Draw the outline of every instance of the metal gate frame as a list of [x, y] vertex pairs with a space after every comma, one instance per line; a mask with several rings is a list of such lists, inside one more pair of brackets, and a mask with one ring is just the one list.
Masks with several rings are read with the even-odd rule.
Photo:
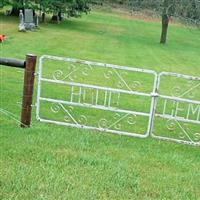
[[[124, 66], [120, 66], [108, 64], [93, 62], [82, 60], [70, 58], [67, 58], [52, 56], [45, 55], [40, 58], [39, 64], [38, 81], [37, 105], [36, 116], [37, 120], [44, 122], [54, 123], [60, 125], [65, 125], [74, 127], [87, 129], [94, 130], [103, 131], [116, 134], [123, 135], [145, 138], [149, 136], [151, 131], [152, 118], [153, 114], [153, 99], [155, 98], [157, 81], [157, 74], [155, 71], [136, 68], [133, 68]], [[51, 102], [68, 104], [69, 105], [71, 103], [68, 102], [45, 98], [41, 96], [41, 92], [42, 82], [46, 82], [64, 84], [75, 86], [85, 87], [99, 89], [103, 89], [108, 91], [112, 91], [129, 94], [150, 97], [151, 99], [151, 104], [149, 113], [131, 111], [127, 110], [113, 109], [105, 109], [105, 107], [99, 106], [98, 107], [92, 106], [88, 106], [88, 108], [91, 107], [103, 110], [107, 110], [115, 112], [127, 113], [136, 115], [149, 117], [147, 130], [146, 134], [141, 135], [143, 134], [132, 133], [121, 131], [113, 130], [102, 128], [88, 126], [77, 124], [70, 124], [68, 123], [51, 120], [43, 119], [40, 115], [40, 101], [47, 101]], [[47, 79], [42, 77], [42, 75], [43, 63], [45, 59], [47, 59], [59, 61], [63, 61], [71, 63], [76, 63], [81, 64], [92, 65], [96, 67], [99, 67], [108, 69], [121, 70], [131, 72], [136, 72], [148, 74], [152, 75], [152, 77], [154, 81], [152, 91], [152, 93], [146, 93], [134, 91], [130, 91], [121, 89], [117, 89], [105, 87], [101, 87], [97, 86], [78, 83], [61, 81], [59, 80]], [[71, 104], [72, 105], [77, 105], [75, 104]], [[87, 107], [87, 105], [83, 106]]]
[[[106, 132], [112, 133], [120, 135], [132, 136], [136, 137], [143, 138], [151, 137], [159, 139], [172, 141], [182, 143], [193, 145], [200, 145], [200, 140], [199, 142], [191, 141], [187, 141], [154, 135], [153, 133], [155, 118], [157, 116], [159, 116], [156, 112], [158, 98], [170, 99], [176, 101], [182, 101], [184, 102], [200, 104], [200, 101], [198, 101], [176, 97], [172, 97], [159, 94], [160, 85], [161, 81], [161, 77], [166, 76], [171, 76], [181, 78], [188, 80], [200, 80], [200, 77], [197, 77], [168, 72], [164, 72], [158, 73], [152, 70], [149, 70], [124, 66], [119, 66], [110, 64], [100, 63], [82, 60], [70, 58], [60, 57], [55, 56], [43, 55], [39, 60], [38, 83], [37, 99], [36, 114], [36, 119], [42, 122], [53, 123], [59, 125], [64, 125], [73, 127]], [[72, 124], [53, 120], [43, 119], [40, 115], [40, 102], [43, 101], [49, 101], [49, 102], [69, 104], [64, 101], [60, 101], [55, 99], [52, 99], [41, 97], [41, 92], [42, 82], [56, 83], [63, 84], [67, 84], [73, 86], [87, 87], [90, 88], [103, 89], [107, 91], [112, 91], [126, 93], [134, 95], [145, 96], [151, 98], [151, 104], [149, 113], [130, 111], [126, 111], [135, 115], [145, 116], [149, 117], [149, 120], [146, 134], [144, 135], [139, 134], [113, 130], [102, 128], [87, 126], [79, 124]], [[43, 78], [42, 73], [43, 63], [45, 59], [68, 62], [71, 63], [76, 63], [88, 65], [93, 65], [96, 67], [101, 67], [105, 68], [112, 69], [124, 70], [132, 72], [137, 72], [154, 75], [154, 81], [152, 91], [151, 93], [146, 93], [134, 91], [130, 91], [111, 88], [105, 87], [100, 87], [93, 85], [82, 84], [80, 83], [68, 82], [57, 80]], [[106, 110], [105, 107], [100, 106], [96, 107], [87, 105], [86, 107], [91, 108], [95, 108], [103, 110]], [[170, 117], [162, 116], [160, 115], [160, 117], [169, 119], [180, 120], [179, 118]], [[188, 120], [180, 119], [185, 122], [194, 123], [194, 120]], [[114, 111], [123, 112], [124, 110], [117, 109], [113, 110], [111, 109], [108, 111]], [[197, 124], [200, 124], [198, 121]]]
[[[158, 74], [158, 80], [156, 88], [157, 92], [158, 91], [154, 104], [154, 116], [151, 118], [153, 119], [152, 124], [152, 130], [153, 130], [155, 119], [155, 117], [159, 117], [165, 119], [172, 120], [176, 121], [184, 133], [188, 138], [191, 141], [187, 141], [182, 139], [178, 139], [160, 136], [153, 134], [153, 132], [151, 132], [151, 136], [158, 139], [170, 141], [187, 144], [191, 145], [195, 145], [200, 146], [200, 132], [195, 134], [197, 134], [198, 141], [193, 141], [187, 132], [179, 123], [179, 122], [183, 122], [195, 124], [199, 124], [200, 126], [200, 121], [197, 120], [185, 119], [184, 118], [175, 116], [173, 117], [169, 115], [159, 114], [156, 113], [157, 103], [158, 98], [161, 98], [167, 100], [171, 100], [175, 102], [181, 102], [195, 104], [200, 106], [200, 101], [196, 100], [192, 100], [190, 99], [173, 96], [162, 95], [160, 94], [159, 93], [160, 88], [161, 80], [162, 77], [167, 76], [171, 77], [180, 78], [191, 81], [200, 81], [200, 77], [196, 77], [188, 75], [181, 74], [169, 72], [162, 72]], [[189, 92], [196, 88], [200, 86], [200, 83], [194, 87], [189, 89]], [[200, 108], [199, 110], [199, 120], [200, 118]]]

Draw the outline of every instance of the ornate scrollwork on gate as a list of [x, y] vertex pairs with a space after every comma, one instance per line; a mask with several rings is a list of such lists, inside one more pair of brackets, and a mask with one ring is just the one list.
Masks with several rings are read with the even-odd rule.
[[[122, 127], [127, 125], [125, 124], [127, 124], [132, 126], [136, 124], [137, 116], [132, 114], [125, 114], [115, 113], [113, 117], [110, 121], [104, 118], [100, 119], [98, 122], [98, 127], [104, 129], [109, 129], [122, 130]], [[122, 121], [125, 120], [125, 121], [123, 124]]]
[[81, 67], [79, 67], [74, 64], [70, 64], [68, 68], [68, 72], [66, 73], [62, 70], [58, 70], [54, 71], [53, 75], [52, 75], [54, 80], [58, 80], [63, 81], [67, 80], [74, 81], [78, 77], [77, 73], [80, 71], [83, 76], [89, 76], [89, 75], [92, 70], [93, 69], [91, 65], [87, 64], [88, 65], [84, 65]]
[[84, 115], [80, 115], [79, 117], [75, 117], [74, 112], [73, 114], [74, 110], [74, 107], [69, 105], [67, 109], [63, 104], [59, 103], [52, 103], [51, 107], [51, 111], [54, 113], [62, 113], [60, 112], [64, 113], [63, 120], [68, 123], [72, 123], [71, 122], [77, 125], [86, 125], [88, 120], [87, 121], [87, 117]]
[[116, 83], [117, 88], [121, 89], [125, 89], [131, 91], [138, 91], [142, 85], [140, 81], [133, 81], [131, 84], [127, 82], [125, 78], [128, 74], [127, 72], [120, 72], [117, 70], [113, 68], [114, 69], [107, 70], [109, 71], [104, 72], [104, 77], [107, 79], [113, 79], [114, 76], [118, 77], [117, 78], [117, 85]]
[[166, 122], [166, 127], [169, 131], [174, 133], [175, 136], [177, 132], [178, 134], [178, 138], [176, 139], [179, 139], [187, 141], [197, 143], [195, 142], [200, 142], [200, 133], [194, 132], [191, 131], [187, 123], [185, 123], [181, 124], [178, 120], [171, 119]]
[[200, 83], [198, 83], [196, 82], [198, 81], [188, 80], [186, 85], [185, 86], [184, 88], [182, 85], [176, 86], [174, 86], [171, 91], [171, 95], [175, 97], [184, 98], [193, 98], [195, 97], [197, 93], [197, 89], [199, 88], [200, 84]]

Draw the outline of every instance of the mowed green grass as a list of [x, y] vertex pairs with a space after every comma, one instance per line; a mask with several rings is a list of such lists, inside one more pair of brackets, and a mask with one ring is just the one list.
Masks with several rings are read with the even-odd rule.
[[[71, 199], [148, 199], [184, 199], [189, 199], [193, 200], [200, 199], [200, 161], [199, 148], [151, 139], [141, 139], [110, 135], [53, 125], [40, 123], [35, 120], [35, 108], [32, 128], [24, 130], [20, 129], [17, 122], [0, 113], [0, 199]], [[8, 35], [8, 40], [1, 44], [1, 56], [19, 58], [23, 59], [25, 54], [29, 52], [40, 56], [46, 54], [84, 59], [156, 70], [177, 72], [200, 76], [200, 30], [186, 28], [175, 25], [170, 26], [168, 44], [164, 46], [159, 44], [160, 24], [156, 22], [150, 22], [140, 21], [121, 14], [96, 11], [79, 19], [70, 19], [58, 25], [50, 24], [41, 25], [40, 31], [35, 32], [21, 33], [17, 32], [18, 22], [16, 18], [0, 16], [1, 20], [0, 33]], [[13, 113], [19, 117], [20, 113], [20, 106], [16, 104], [21, 98], [21, 91], [23, 75], [22, 71], [1, 67], [1, 107]]]

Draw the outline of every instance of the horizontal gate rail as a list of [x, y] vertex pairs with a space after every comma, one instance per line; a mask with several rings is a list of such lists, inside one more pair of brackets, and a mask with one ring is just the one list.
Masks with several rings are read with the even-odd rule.
[[105, 90], [114, 92], [118, 92], [126, 94], [132, 94], [136, 95], [143, 96], [151, 97], [153, 95], [151, 94], [145, 93], [133, 91], [124, 90], [120, 89], [116, 89], [107, 87], [104, 87], [92, 85], [80, 83], [67, 82], [65, 81], [54, 80], [43, 78], [41, 78], [41, 81], [52, 83], [58, 83], [71, 86], [75, 86], [89, 88], [94, 89]]
[[42, 101], [46, 101], [54, 103], [57, 103], [69, 105], [81, 107], [91, 108], [95, 108], [97, 109], [110, 111], [115, 112], [130, 114], [143, 116], [150, 117], [150, 114], [149, 113], [145, 113], [133, 111], [118, 109], [110, 107], [107, 108], [107, 107], [95, 105], [91, 105], [86, 103], [83, 104], [79, 103], [75, 103], [66, 101], [58, 100], [47, 98], [45, 98], [41, 97], [40, 100]]
[[25, 62], [26, 64], [26, 61], [17, 59], [9, 58], [0, 58], [0, 65], [2, 65], [12, 67], [21, 68], [25, 68], [26, 67]]
[[61, 61], [76, 63], [88, 65], [94, 65], [100, 67], [107, 68], [111, 68], [130, 71], [136, 72], [147, 73], [157, 75], [157, 73], [155, 71], [146, 69], [136, 68], [124, 66], [118, 66], [118, 65], [102, 63], [89, 61], [77, 59], [71, 58], [59, 57], [55, 56], [43, 55], [44, 56], [40, 57], [40, 64], [42, 64], [42, 62], [46, 59]]

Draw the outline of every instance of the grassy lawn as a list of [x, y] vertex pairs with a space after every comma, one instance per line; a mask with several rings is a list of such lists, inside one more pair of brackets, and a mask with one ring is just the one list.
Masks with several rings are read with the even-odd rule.
[[[199, 148], [151, 139], [141, 139], [118, 136], [107, 134], [96, 134], [96, 132], [40, 123], [35, 120], [35, 108], [33, 108], [33, 125], [31, 129], [22, 130], [14, 120], [0, 112], [0, 199], [4, 200], [13, 199], [19, 200], [24, 199], [50, 200], [59, 199], [111, 199], [115, 200], [127, 199], [158, 200], [171, 199], [175, 200], [186, 199], [196, 200], [200, 198], [200, 161]], [[1, 44], [1, 57], [12, 57], [24, 59], [25, 54], [30, 52], [40, 56], [45, 54], [83, 59], [149, 69], [159, 72], [168, 71], [200, 76], [200, 30], [190, 29], [177, 25], [170, 25], [168, 44], [164, 46], [159, 44], [160, 28], [160, 23], [137, 20], [123, 14], [99, 11], [93, 11], [90, 15], [77, 19], [70, 19], [58, 25], [52, 24], [45, 24], [36, 32], [21, 33], [17, 31], [18, 22], [16, 18], [0, 15], [0, 33], [8, 35], [8, 40]], [[20, 106], [23, 76], [23, 71], [16, 69], [9, 69], [2, 66], [0, 70], [1, 84], [1, 107], [13, 113], [19, 118], [20, 114]], [[48, 95], [58, 93], [62, 95], [62, 89], [52, 92], [51, 88], [45, 90]], [[163, 88], [167, 91], [173, 85], [167, 80]], [[138, 109], [147, 106], [140, 101], [134, 109]], [[46, 72], [52, 75], [51, 67], [55, 65], [49, 65]], [[96, 72], [94, 80], [103, 82]], [[163, 129], [162, 123], [157, 123], [158, 131]], [[199, 98], [199, 87], [196, 91], [196, 98]], [[147, 90], [149, 86], [148, 84], [142, 89]], [[144, 78], [150, 85], [150, 79]], [[199, 131], [199, 126], [194, 129]]]

